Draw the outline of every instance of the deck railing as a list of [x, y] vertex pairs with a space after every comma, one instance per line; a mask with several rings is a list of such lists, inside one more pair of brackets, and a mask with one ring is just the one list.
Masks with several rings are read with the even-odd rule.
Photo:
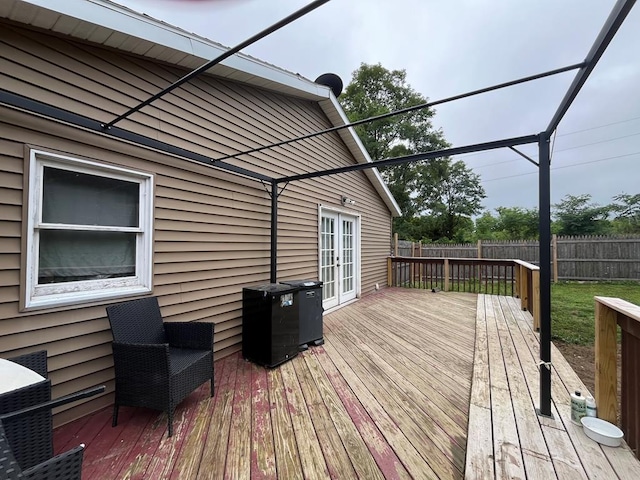
[[621, 374], [621, 425], [627, 443], [640, 459], [640, 378], [637, 373], [640, 362], [640, 306], [631, 303], [618, 298], [604, 297], [595, 297], [595, 361], [596, 365], [595, 390], [596, 403], [598, 410], [598, 417], [616, 425], [618, 418], [618, 393], [617, 356], [617, 325], [621, 331], [621, 355], [622, 359]]
[[539, 329], [539, 267], [519, 260], [451, 258], [403, 257], [393, 256], [388, 258], [388, 285], [393, 286], [434, 290], [453, 291], [513, 296], [520, 298], [522, 308], [531, 312], [535, 329]]

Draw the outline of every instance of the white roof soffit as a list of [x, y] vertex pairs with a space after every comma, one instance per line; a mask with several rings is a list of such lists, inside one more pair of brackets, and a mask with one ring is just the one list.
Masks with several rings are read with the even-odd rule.
[[[212, 41], [137, 12], [108, 0], [0, 0], [0, 17], [127, 52], [166, 62], [190, 69], [194, 69], [225, 52], [228, 48]], [[292, 73], [249, 56], [239, 53], [208, 70], [211, 74], [290, 95], [318, 102], [332, 124], [336, 126], [347, 124], [348, 120], [337, 100], [329, 88]], [[378, 170], [374, 168], [364, 171], [393, 215], [401, 215], [400, 208], [385, 184]], [[349, 128], [339, 131], [340, 136], [359, 163], [371, 163], [370, 157], [353, 129]]]

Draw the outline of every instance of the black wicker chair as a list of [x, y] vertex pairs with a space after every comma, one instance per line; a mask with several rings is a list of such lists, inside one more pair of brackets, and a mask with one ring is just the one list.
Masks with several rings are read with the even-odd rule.
[[11, 444], [8, 440], [4, 429], [2, 420], [0, 420], [0, 478], [10, 480], [17, 479], [50, 480], [81, 480], [81, 476], [84, 445], [80, 445], [68, 451], [23, 470], [20, 465], [16, 460]]
[[184, 322], [164, 323], [156, 297], [147, 297], [107, 307], [107, 312], [113, 335], [113, 351], [115, 374], [115, 399], [112, 425], [116, 427], [119, 406], [145, 407], [166, 412], [168, 416], [168, 437], [173, 435], [173, 415], [176, 406], [193, 391], [209, 379], [211, 383], [211, 397], [214, 393], [213, 343], [214, 323]]
[[66, 404], [104, 392], [105, 386], [96, 387], [51, 400], [51, 384], [48, 378], [47, 351], [38, 351], [9, 359], [28, 368], [45, 377], [43, 381], [21, 388], [0, 394], [0, 479], [80, 480], [84, 445], [80, 445], [57, 456], [53, 456], [52, 409]]
[[[20, 466], [25, 469], [50, 459], [53, 455], [52, 428], [52, 417], [51, 410], [45, 409], [19, 420], [4, 422], [4, 431], [11, 444], [16, 459]], [[46, 379], [43, 381], [5, 393], [0, 395], [0, 415], [6, 414], [29, 407], [51, 401], [51, 383], [48, 378], [47, 352], [43, 350], [8, 359], [34, 371]]]

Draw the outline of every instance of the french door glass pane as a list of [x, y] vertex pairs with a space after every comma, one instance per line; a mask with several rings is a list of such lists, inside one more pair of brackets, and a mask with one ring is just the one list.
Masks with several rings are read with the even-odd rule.
[[343, 273], [342, 282], [343, 292], [351, 292], [354, 288], [354, 275], [355, 271], [354, 260], [354, 225], [353, 221], [343, 220], [342, 225], [342, 261]]
[[322, 259], [321, 272], [323, 284], [323, 299], [331, 298], [336, 295], [335, 274], [335, 236], [334, 232], [335, 226], [335, 222], [333, 218], [323, 217], [321, 224], [321, 257]]

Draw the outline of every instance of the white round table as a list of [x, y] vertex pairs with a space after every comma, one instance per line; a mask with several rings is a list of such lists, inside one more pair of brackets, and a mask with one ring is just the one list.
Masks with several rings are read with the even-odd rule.
[[5, 359], [0, 358], [0, 394], [6, 393], [17, 389], [43, 381], [45, 378], [33, 371], [21, 365]]

